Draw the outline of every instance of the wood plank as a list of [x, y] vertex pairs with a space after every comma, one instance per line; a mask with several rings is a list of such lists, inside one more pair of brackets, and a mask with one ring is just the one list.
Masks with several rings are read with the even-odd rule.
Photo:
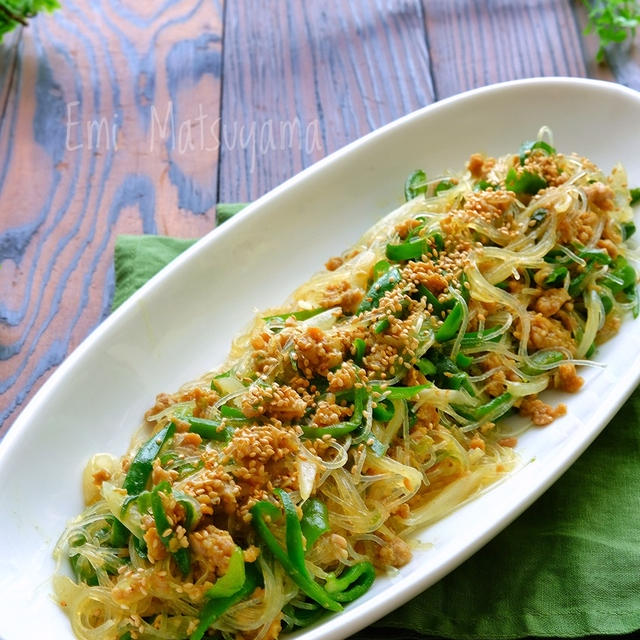
[[219, 201], [251, 200], [262, 194], [320, 158], [381, 125], [431, 102], [433, 98], [421, 7], [418, 0], [365, 0], [320, 2], [316, 0], [304, 3], [290, 0], [269, 4], [247, 0], [239, 0], [226, 4], [221, 155]]
[[435, 93], [439, 99], [467, 90], [497, 82], [539, 76], [585, 76], [586, 72], [577, 26], [568, 0], [522, 0], [516, 3], [510, 0], [423, 0], [427, 36], [431, 58]]
[[[49, 16], [40, 16], [24, 30], [0, 134], [0, 157], [6, 160], [0, 179], [0, 420], [2, 434], [20, 409], [51, 372], [108, 313], [113, 286], [113, 244], [117, 233], [163, 233], [181, 236], [201, 236], [214, 225], [217, 165], [216, 128], [220, 103], [222, 4], [195, 0], [156, 3], [66, 0], [62, 9]], [[172, 107], [175, 129], [163, 131], [165, 117]], [[202, 140], [198, 118], [207, 126]]]

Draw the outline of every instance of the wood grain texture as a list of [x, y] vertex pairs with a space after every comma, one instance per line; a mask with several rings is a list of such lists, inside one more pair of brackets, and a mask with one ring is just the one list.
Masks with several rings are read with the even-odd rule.
[[440, 99], [463, 91], [501, 81], [540, 76], [586, 76], [586, 70], [578, 31], [570, 3], [565, 0], [443, 0], [423, 0], [427, 35], [432, 63], [433, 77], [436, 97]]
[[217, 150], [215, 143], [220, 107], [222, 4], [203, 0], [155, 3], [115, 0], [65, 0], [63, 10], [36, 19], [23, 31], [12, 74], [0, 71], [5, 108], [0, 130], [0, 423], [3, 431], [50, 372], [109, 312], [113, 286], [113, 243], [118, 233], [162, 233], [180, 236], [201, 236], [213, 226], [217, 184]]
[[226, 5], [223, 89], [223, 129], [220, 165], [220, 201], [248, 200], [259, 196], [318, 159], [393, 119], [432, 102], [433, 97], [421, 7], [418, 0], [354, 0], [349, 2], [312, 0], [304, 3], [292, 0], [274, 3], [263, 0], [237, 0]]
[[0, 48], [0, 436], [57, 364], [108, 314], [113, 287], [112, 248], [117, 233], [162, 233], [185, 237], [201, 236], [213, 226], [215, 201], [252, 200], [318, 159], [375, 128], [436, 99], [493, 82], [542, 75], [598, 76], [640, 89], [639, 45], [614, 47], [609, 54], [610, 66], [595, 64], [596, 37], [582, 35], [586, 16], [580, 0], [308, 0], [236, 0], [223, 6], [223, 0], [65, 0], [63, 9], [7, 36]]

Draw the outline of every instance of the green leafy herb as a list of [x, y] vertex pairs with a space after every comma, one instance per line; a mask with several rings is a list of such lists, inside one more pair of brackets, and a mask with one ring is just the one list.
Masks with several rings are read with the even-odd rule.
[[538, 175], [525, 170], [519, 176], [512, 167], [508, 172], [505, 181], [505, 188], [516, 193], [524, 193], [530, 195], [534, 195], [540, 190], [546, 187], [547, 185], [546, 181]]
[[534, 150], [539, 149], [545, 152], [549, 155], [555, 154], [556, 152], [555, 148], [550, 145], [542, 140], [536, 141], [528, 141], [523, 143], [520, 148], [519, 153], [520, 163], [523, 167], [526, 157]]
[[19, 25], [27, 26], [27, 20], [34, 17], [38, 12], [45, 11], [51, 12], [60, 6], [57, 0], [5, 0], [0, 2], [0, 41], [4, 34], [12, 30]]
[[588, 21], [585, 34], [594, 33], [599, 37], [599, 48], [595, 58], [600, 62], [604, 60], [606, 49], [609, 45], [622, 42], [629, 38], [635, 38], [636, 29], [640, 23], [640, 4], [635, 0], [583, 0], [588, 12]]
[[411, 200], [420, 194], [425, 194], [427, 187], [427, 178], [425, 172], [422, 170], [416, 170], [409, 175], [405, 182], [404, 191], [405, 198], [407, 201]]
[[446, 179], [448, 180], [443, 180], [438, 183], [435, 189], [435, 194], [437, 195], [443, 191], [445, 191], [451, 189], [454, 185], [453, 181]]
[[630, 189], [630, 198], [631, 196], [630, 202], [631, 206], [633, 206], [638, 203], [640, 202], [640, 187], [636, 187], [638, 188], [634, 188]]

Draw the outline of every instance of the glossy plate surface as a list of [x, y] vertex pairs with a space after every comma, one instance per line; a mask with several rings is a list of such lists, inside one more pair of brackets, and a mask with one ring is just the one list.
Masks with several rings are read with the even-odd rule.
[[[630, 185], [640, 185], [640, 94], [611, 83], [559, 78], [522, 81], [489, 87], [448, 99], [407, 116], [346, 147], [275, 189], [178, 258], [108, 319], [58, 368], [17, 420], [0, 447], [0, 637], [4, 640], [44, 637], [61, 640], [72, 637], [68, 621], [52, 599], [52, 549], [67, 520], [82, 511], [81, 472], [89, 456], [102, 450], [122, 455], [145, 410], [153, 404], [156, 392], [170, 391], [223, 362], [232, 338], [249, 322], [255, 309], [277, 305], [333, 255], [341, 253], [381, 216], [401, 203], [403, 182], [409, 171], [422, 166], [431, 177], [462, 166], [472, 151], [498, 155], [517, 150], [522, 140], [533, 138], [542, 124], [551, 126], [558, 150], [586, 155], [608, 172], [619, 161], [627, 167]], [[393, 577], [379, 579], [366, 597], [356, 601], [343, 613], [297, 635], [306, 639], [343, 639], [419, 593], [461, 563], [516, 517], [561, 475], [599, 433], [635, 387], [640, 377], [640, 321], [627, 321], [616, 338], [599, 350], [598, 358], [607, 368], [583, 370], [587, 385], [575, 396], [562, 395], [569, 414], [545, 429], [532, 430], [520, 438], [518, 449], [524, 465], [504, 482], [419, 534], [419, 539], [434, 546], [416, 553], [413, 561]]]

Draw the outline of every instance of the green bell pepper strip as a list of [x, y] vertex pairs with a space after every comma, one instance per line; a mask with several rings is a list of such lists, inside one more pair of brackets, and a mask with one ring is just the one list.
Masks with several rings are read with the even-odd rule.
[[375, 579], [375, 570], [373, 565], [366, 560], [348, 568], [340, 577], [336, 578], [334, 574], [329, 574], [326, 581], [325, 588], [336, 601], [343, 603], [350, 602], [360, 597], [369, 590]]
[[406, 179], [404, 187], [404, 195], [406, 201], [410, 201], [418, 195], [426, 192], [427, 188], [427, 178], [425, 172], [422, 170], [415, 170]]
[[414, 364], [418, 369], [424, 376], [429, 377], [435, 375], [437, 370], [435, 364], [430, 360], [426, 358], [421, 358]]
[[[634, 235], [636, 231], [636, 226], [634, 222], [625, 222], [621, 224], [621, 230], [622, 240], [625, 241]], [[640, 191], [640, 189], [637, 190]], [[640, 200], [640, 195], [639, 198]]]
[[609, 314], [613, 307], [613, 303], [612, 298], [608, 295], [604, 294], [600, 294], [600, 298], [602, 303], [605, 314], [605, 316]]
[[306, 542], [306, 551], [310, 550], [319, 537], [330, 530], [327, 507], [325, 503], [315, 498], [309, 498], [304, 503], [302, 507], [302, 518], [300, 524], [302, 533]]
[[385, 395], [385, 398], [394, 399], [411, 399], [421, 391], [427, 389], [432, 388], [432, 383], [426, 383], [428, 384], [405, 387], [390, 387], [384, 388], [378, 385], [372, 385], [371, 390]]
[[637, 276], [633, 268], [623, 256], [618, 256], [613, 263], [614, 267], [611, 271], [603, 276], [598, 283], [607, 287], [611, 290], [614, 295], [635, 285]]
[[240, 589], [232, 595], [219, 598], [213, 598], [207, 601], [203, 607], [199, 616], [200, 620], [198, 625], [194, 632], [190, 635], [189, 640], [201, 640], [209, 627], [229, 609], [239, 602], [251, 596], [255, 590], [260, 584], [260, 578], [259, 573], [253, 565], [246, 566], [246, 578], [244, 583]]
[[524, 166], [526, 158], [533, 150], [538, 149], [544, 151], [549, 155], [555, 154], [556, 152], [555, 148], [550, 145], [542, 140], [536, 141], [527, 141], [522, 144], [520, 148], [519, 153], [520, 165]]
[[394, 406], [388, 398], [387, 398], [377, 403], [377, 406], [372, 409], [373, 418], [382, 422], [387, 422], [393, 418], [395, 411]]
[[268, 322], [276, 319], [281, 320], [285, 320], [291, 317], [301, 321], [309, 319], [327, 310], [326, 308], [316, 308], [309, 310], [302, 310], [294, 312], [285, 312], [285, 313], [268, 316], [261, 318], [266, 322]]
[[481, 419], [491, 412], [500, 409], [492, 419], [497, 419], [509, 410], [512, 397], [510, 393], [506, 392], [482, 405], [475, 407], [463, 407], [465, 408], [456, 407], [456, 410], [464, 416], [468, 418], [476, 421]]
[[416, 237], [399, 244], [387, 244], [386, 249], [386, 257], [390, 260], [398, 262], [420, 259], [425, 252], [426, 254], [426, 248], [424, 239], [420, 237]]
[[433, 313], [439, 314], [443, 309], [443, 304], [439, 302], [438, 298], [428, 289], [422, 284], [418, 284], [417, 288], [419, 297], [425, 297], [427, 305], [431, 304], [433, 308]]
[[176, 502], [182, 506], [185, 512], [185, 529], [189, 531], [193, 530], [198, 523], [202, 516], [202, 514], [199, 502], [192, 497], [178, 490], [174, 490], [173, 493]]
[[141, 446], [131, 463], [123, 484], [123, 487], [129, 495], [136, 495], [142, 492], [146, 487], [147, 482], [152, 472], [153, 466], [153, 460], [159, 455], [160, 451], [164, 445], [173, 435], [175, 431], [175, 427], [174, 423], [170, 423], [162, 429]]
[[535, 222], [536, 225], [544, 221], [548, 213], [548, 209], [542, 207], [535, 210], [531, 216], [530, 220]]
[[436, 382], [443, 388], [452, 389], [456, 389], [464, 388], [471, 396], [475, 396], [475, 391], [469, 379], [468, 374], [460, 370], [456, 364], [448, 357], [440, 355], [435, 363], [436, 369]]
[[387, 292], [395, 288], [397, 284], [401, 281], [401, 273], [397, 266], [392, 266], [373, 283], [357, 309], [356, 315], [366, 312], [378, 307], [381, 300]]
[[489, 188], [495, 188], [499, 185], [495, 185], [487, 181], [488, 180], [481, 179], [474, 185], [473, 190], [477, 192], [478, 191], [483, 191]]
[[376, 334], [380, 334], [389, 329], [390, 325], [390, 321], [388, 318], [384, 318], [374, 324], [374, 333]]
[[321, 439], [325, 435], [329, 435], [336, 438], [346, 435], [361, 426], [364, 402], [368, 392], [362, 387], [355, 390], [354, 395], [354, 411], [351, 420], [324, 427], [318, 427], [302, 426], [302, 430], [304, 435], [309, 438]]
[[459, 351], [456, 357], [456, 365], [461, 369], [467, 369], [473, 362], [473, 358], [466, 355]]
[[640, 202], [640, 187], [635, 187], [637, 188], [631, 188], [630, 191], [630, 205], [633, 206], [639, 202]]
[[372, 273], [374, 281], [378, 280], [378, 278], [388, 271], [391, 265], [387, 260], [380, 260], [373, 266]]
[[444, 240], [442, 236], [438, 231], [434, 231], [428, 235], [426, 239], [428, 244], [427, 251], [429, 253], [431, 253], [430, 240], [432, 242], [438, 252], [442, 252], [444, 250], [445, 246]]
[[353, 343], [354, 351], [354, 362], [359, 365], [361, 365], [366, 351], [366, 345], [365, 341], [361, 338], [356, 338]]
[[[149, 478], [152, 472], [154, 459], [158, 456], [162, 448], [175, 432], [175, 424], [171, 422], [155, 434], [141, 446], [132, 461], [123, 483], [123, 487], [129, 496], [137, 496], [145, 490]], [[115, 520], [112, 527], [111, 541], [112, 547], [122, 547], [126, 545], [129, 538], [129, 531], [121, 521]]]
[[593, 270], [595, 266], [595, 264], [592, 260], [583, 271], [573, 279], [571, 281], [568, 288], [568, 292], [571, 297], [574, 298], [583, 290], [586, 284], [586, 280]]
[[544, 285], [549, 287], [562, 285], [566, 276], [569, 272], [566, 266], [556, 266], [544, 281]]
[[605, 265], [609, 265], [613, 262], [609, 255], [605, 250], [601, 249], [584, 249], [578, 253], [578, 256], [588, 262], [592, 262]]
[[458, 301], [451, 310], [441, 326], [438, 329], [435, 334], [435, 340], [441, 343], [454, 338], [457, 334], [462, 323], [463, 315], [463, 305]]
[[549, 370], [537, 368], [541, 365], [548, 365], [558, 363], [565, 359], [565, 356], [562, 352], [550, 350], [552, 351], [544, 351], [535, 353], [529, 357], [530, 364], [527, 364], [521, 367], [522, 372], [526, 375], [539, 375]]
[[[288, 628], [283, 628], [283, 631], [287, 633], [298, 627], [303, 628], [312, 624], [319, 620], [326, 612], [323, 608], [316, 605], [312, 608], [304, 609], [288, 604], [283, 607], [283, 613], [287, 616], [290, 621]], [[310, 605], [312, 603], [305, 603]]]
[[190, 417], [186, 419], [190, 426], [190, 431], [199, 435], [205, 439], [221, 442], [227, 442], [231, 440], [234, 431], [232, 427], [226, 426], [223, 427], [221, 422], [202, 418], [196, 418]]
[[240, 409], [226, 405], [220, 406], [220, 412], [221, 416], [227, 418], [235, 420], [247, 420], [244, 414]]
[[276, 519], [281, 515], [280, 509], [270, 502], [264, 501], [257, 502], [251, 509], [252, 523], [258, 535], [267, 548], [281, 565], [292, 580], [306, 595], [326, 609], [333, 611], [341, 611], [342, 607], [338, 602], [331, 598], [324, 588], [317, 583], [309, 573], [304, 562], [304, 553], [301, 529], [295, 506], [286, 492], [280, 490], [279, 496], [283, 502], [285, 513], [285, 524], [286, 552], [282, 547], [269, 528], [266, 522], [266, 516]]
[[[172, 527], [167, 517], [162, 501], [161, 492], [166, 493], [171, 493], [171, 486], [168, 482], [164, 481], [155, 486], [151, 494], [151, 508], [155, 523], [158, 535], [165, 548], [170, 549], [170, 543], [174, 535]], [[176, 551], [171, 553], [175, 560], [182, 574], [187, 575], [190, 569], [190, 557], [188, 549], [181, 547]]]
[[236, 546], [231, 555], [226, 573], [215, 581], [214, 585], [206, 592], [207, 598], [222, 598], [231, 596], [239, 591], [243, 586], [246, 580], [246, 575], [244, 557], [244, 553], [240, 547]]
[[517, 193], [522, 193], [530, 195], [534, 195], [542, 189], [547, 187], [547, 183], [540, 175], [525, 170], [518, 176], [514, 168], [510, 168], [505, 179], [505, 189]]
[[448, 180], [443, 180], [441, 181], [436, 185], [434, 193], [437, 195], [442, 192], [450, 189], [454, 187], [455, 186], [453, 182], [452, 181], [447, 179]]
[[[69, 561], [77, 581], [79, 582], [83, 582], [89, 586], [97, 586], [99, 583], [96, 572], [90, 561], [83, 555], [79, 553], [69, 556]], [[76, 544], [70, 544], [71, 548], [81, 546], [86, 543], [86, 538], [83, 542], [80, 541]]]

